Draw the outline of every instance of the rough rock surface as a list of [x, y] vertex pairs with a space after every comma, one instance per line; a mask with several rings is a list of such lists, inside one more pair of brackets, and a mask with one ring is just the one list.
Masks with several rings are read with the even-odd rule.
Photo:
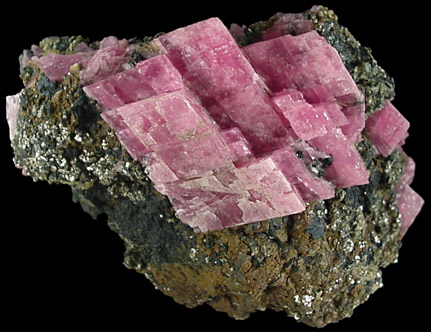
[[[22, 56], [21, 76], [26, 86], [19, 95], [19, 107], [16, 111], [16, 97], [10, 100], [11, 114], [17, 115], [16, 126], [13, 130], [14, 163], [34, 179], [71, 185], [75, 202], [94, 217], [102, 213], [107, 213], [109, 226], [120, 235], [126, 244], [125, 265], [142, 273], [160, 290], [186, 306], [193, 307], [205, 303], [238, 319], [247, 318], [253, 311], [269, 309], [282, 311], [306, 324], [320, 327], [351, 315], [353, 310], [382, 285], [381, 269], [396, 260], [401, 242], [401, 217], [397, 207], [397, 194], [409, 186], [412, 166], [407, 157], [398, 148], [386, 156], [378, 154], [368, 137], [355, 142], [370, 175], [368, 184], [335, 190], [335, 198], [309, 203], [304, 213], [198, 235], [177, 219], [169, 201], [155, 190], [143, 167], [130, 156], [101, 116], [94, 101], [87, 96], [80, 85], [79, 68], [73, 68], [61, 81], [52, 82], [28, 56], [53, 50], [63, 55], [76, 48], [81, 52], [93, 52], [78, 42], [81, 38], [48, 38]], [[313, 28], [341, 54], [347, 69], [360, 89], [365, 92], [367, 118], [383, 107], [386, 100], [394, 97], [394, 82], [375, 62], [369, 49], [360, 45], [345, 28], [340, 26], [334, 13], [322, 7], [313, 7], [311, 11], [277, 20], [281, 15], [240, 30], [236, 38], [242, 45], [268, 38], [280, 31], [308, 31]], [[150, 38], [136, 42], [134, 47], [120, 54], [118, 63], [131, 65], [158, 52]]]

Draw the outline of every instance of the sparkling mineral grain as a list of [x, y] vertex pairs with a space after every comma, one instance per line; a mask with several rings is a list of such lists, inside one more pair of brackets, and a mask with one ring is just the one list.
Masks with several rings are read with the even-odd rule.
[[234, 24], [230, 30], [217, 18], [211, 18], [152, 38], [120, 40], [113, 36], [91, 43], [81, 37], [51, 37], [25, 51], [19, 60], [25, 87], [20, 93], [6, 98], [6, 114], [15, 155], [14, 164], [34, 179], [71, 185], [75, 202], [95, 218], [103, 212], [108, 216], [108, 224], [126, 240], [125, 264], [148, 277], [154, 285], [180, 303], [192, 307], [205, 303], [238, 319], [246, 318], [257, 309], [281, 310], [307, 324], [320, 327], [351, 315], [353, 310], [381, 286], [381, 268], [396, 261], [401, 241], [425, 202], [411, 187], [416, 164], [402, 149], [408, 135], [409, 123], [392, 103], [394, 85], [392, 79], [377, 65], [368, 48], [361, 46], [346, 29], [340, 26], [334, 13], [324, 7], [317, 6], [299, 15], [278, 13], [268, 20], [247, 27]]

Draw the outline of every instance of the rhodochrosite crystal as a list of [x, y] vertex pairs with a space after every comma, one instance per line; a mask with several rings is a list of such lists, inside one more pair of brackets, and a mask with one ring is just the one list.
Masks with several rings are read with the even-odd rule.
[[381, 285], [380, 269], [396, 260], [400, 242], [422, 207], [424, 201], [411, 187], [416, 164], [402, 149], [408, 135], [409, 123], [393, 104], [393, 81], [376, 63], [369, 50], [361, 46], [345, 28], [339, 26], [335, 14], [324, 7], [317, 6], [301, 14], [277, 14], [267, 21], [249, 26], [232, 25], [229, 30], [219, 18], [210, 18], [153, 38], [120, 40], [112, 36], [92, 43], [81, 37], [51, 37], [25, 51], [19, 61], [25, 89], [6, 99], [6, 111], [16, 166], [34, 179], [71, 185], [75, 201], [94, 217], [102, 213], [108, 214], [108, 224], [126, 240], [126, 265], [143, 273], [162, 291], [190, 307], [205, 303], [236, 318], [244, 318], [257, 309], [271, 308], [284, 311], [309, 325], [322, 326], [348, 316]]
[[[161, 54], [138, 63], [132, 68], [84, 87], [84, 91], [101, 105], [102, 116], [110, 125], [133, 157], [147, 167], [148, 175], [159, 192], [168, 196], [180, 219], [198, 231], [214, 230], [279, 217], [304, 211], [308, 202], [319, 199], [328, 199], [334, 196], [334, 185], [342, 188], [368, 183], [368, 173], [351, 137], [343, 135], [342, 127], [352, 125], [343, 111], [363, 102], [361, 93], [343, 64], [339, 54], [315, 30], [296, 36], [286, 35], [246, 46], [241, 50], [229, 31], [219, 19], [212, 18], [163, 35], [153, 41], [160, 45]], [[325, 173], [319, 176], [307, 169], [305, 160], [294, 154], [302, 152], [301, 148], [325, 155], [311, 157], [316, 164], [330, 158], [331, 164]], [[360, 107], [356, 112], [365, 112]], [[83, 64], [85, 74], [87, 64]]]

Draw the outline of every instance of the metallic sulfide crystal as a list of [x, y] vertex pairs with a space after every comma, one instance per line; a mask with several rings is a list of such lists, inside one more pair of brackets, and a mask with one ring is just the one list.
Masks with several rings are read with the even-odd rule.
[[[353, 310], [381, 286], [381, 268], [396, 261], [401, 240], [420, 211], [425, 201], [410, 187], [414, 176], [415, 162], [401, 149], [408, 136], [409, 123], [393, 104], [394, 86], [391, 78], [378, 66], [367, 48], [362, 47], [337, 21], [336, 15], [325, 7], [316, 6], [301, 14], [277, 14], [265, 22], [249, 26], [232, 25], [230, 30], [216, 17], [151, 38], [130, 41], [112, 36], [91, 44], [81, 37], [62, 38], [67, 52], [49, 48], [49, 38], [23, 53], [20, 66], [25, 88], [6, 99], [6, 113], [16, 166], [33, 179], [71, 185], [74, 200], [95, 218], [102, 213], [107, 214], [110, 227], [121, 235], [126, 244], [125, 265], [147, 275], [153, 284], [178, 302], [191, 307], [205, 303], [238, 319], [244, 319], [257, 309], [281, 310], [311, 326], [323, 326], [351, 315]], [[359, 70], [366, 80], [357, 80]]]

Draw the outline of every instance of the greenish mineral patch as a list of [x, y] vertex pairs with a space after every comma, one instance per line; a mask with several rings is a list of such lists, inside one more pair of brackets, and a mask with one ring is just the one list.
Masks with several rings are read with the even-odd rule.
[[250, 25], [244, 29], [244, 34], [241, 38], [237, 40], [238, 44], [242, 47], [256, 42], [260, 41], [263, 33], [271, 28], [274, 24], [274, 23], [277, 19], [276, 15], [265, 21], [261, 21], [254, 23]]
[[89, 40], [81, 36], [63, 37], [54, 36], [48, 37], [43, 39], [39, 44], [39, 46], [42, 50], [42, 54], [54, 53], [63, 54], [71, 54], [75, 53], [75, 49], [76, 45], [82, 42], [88, 44]]
[[130, 64], [134, 66], [139, 62], [149, 58], [156, 55], [161, 54], [162, 52], [157, 44], [153, 43], [152, 41], [159, 36], [165, 33], [159, 33], [152, 37], [144, 37], [143, 39], [133, 38], [129, 43], [133, 44], [135, 47], [133, 51], [130, 56]]

